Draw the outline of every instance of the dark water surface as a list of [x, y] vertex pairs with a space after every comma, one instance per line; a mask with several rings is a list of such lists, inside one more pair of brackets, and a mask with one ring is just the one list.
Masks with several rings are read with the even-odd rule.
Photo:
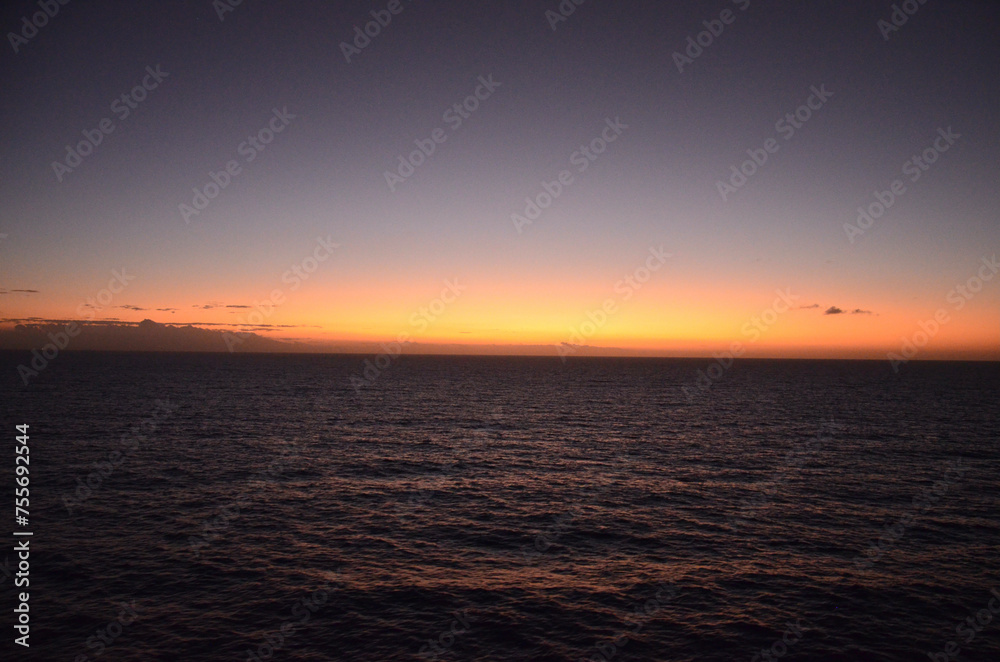
[[[350, 385], [366, 357], [169, 355], [65, 353], [25, 388], [15, 372], [23, 354], [0, 353], [0, 394], [8, 454], [4, 494], [13, 502], [14, 423], [31, 425], [31, 649], [2, 645], [26, 660], [248, 660], [375, 660], [754, 660], [862, 660], [1000, 660], [1000, 574], [1000, 365], [919, 362], [894, 375], [887, 362], [742, 361], [705, 391], [692, 390], [704, 360], [462, 358], [402, 357], [360, 392]], [[13, 640], [13, 538], [7, 538], [2, 585], [5, 636]], [[958, 658], [944, 656], [949, 641], [961, 650]]]

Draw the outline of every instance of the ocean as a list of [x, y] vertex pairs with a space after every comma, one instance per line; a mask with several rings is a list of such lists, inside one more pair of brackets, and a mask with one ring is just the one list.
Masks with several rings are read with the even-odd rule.
[[62, 353], [26, 387], [16, 373], [25, 353], [0, 352], [7, 495], [12, 500], [16, 424], [30, 425], [30, 588], [15, 588], [15, 538], [4, 546], [1, 591], [6, 635], [13, 641], [18, 592], [30, 591], [30, 649], [4, 642], [5, 659], [52, 660], [641, 661], [805, 660], [842, 661], [1000, 660], [1000, 366], [995, 363], [916, 362], [894, 373], [887, 362], [743, 360], [700, 378], [713, 362], [700, 359], [398, 357], [362, 384], [365, 356], [306, 356], [109, 353]]

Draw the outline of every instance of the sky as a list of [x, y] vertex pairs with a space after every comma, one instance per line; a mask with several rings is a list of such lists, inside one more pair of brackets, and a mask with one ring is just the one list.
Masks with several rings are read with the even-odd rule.
[[466, 2], [211, 2], [64, 4], [49, 18], [37, 3], [17, 0], [2, 8], [3, 156], [0, 162], [0, 324], [76, 320], [193, 324], [216, 329], [253, 329], [265, 337], [311, 343], [392, 341], [468, 346], [486, 353], [550, 353], [608, 348], [670, 356], [706, 356], [738, 346], [743, 356], [881, 358], [904, 351], [919, 358], [1000, 359], [1000, 285], [995, 258], [1000, 238], [999, 42], [1000, 4], [967, 0], [912, 2], [658, 2], [473, 0]]

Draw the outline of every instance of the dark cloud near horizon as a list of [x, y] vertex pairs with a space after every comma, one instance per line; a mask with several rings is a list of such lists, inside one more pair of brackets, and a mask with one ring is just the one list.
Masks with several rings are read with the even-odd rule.
[[120, 308], [135, 311], [147, 311], [154, 310], [160, 312], [174, 312], [179, 309], [173, 308], [162, 308], [152, 309], [131, 305], [122, 305], [117, 307]]
[[195, 304], [192, 307], [199, 309], [209, 310], [217, 308], [224, 308], [247, 309], [252, 307], [248, 305], [226, 304], [215, 302], [211, 302], [206, 304], [200, 305]]
[[868, 315], [875, 314], [869, 310], [865, 310], [858, 308], [848, 312], [836, 306], [832, 306], [824, 312], [824, 315], [833, 315], [850, 314], [854, 315], [861, 314]]
[[[109, 318], [101, 320], [57, 319], [35, 317], [25, 318], [0, 318], [0, 324], [62, 325], [74, 323], [80, 326], [103, 326], [111, 324], [123, 326], [139, 326], [143, 322], [126, 321], [115, 318]], [[176, 322], [162, 323], [151, 320], [143, 320], [160, 326], [183, 327], [234, 327], [265, 330], [270, 329], [291, 329], [322, 328], [316, 325], [276, 324], [272, 325], [258, 324], [242, 324], [210, 322]]]

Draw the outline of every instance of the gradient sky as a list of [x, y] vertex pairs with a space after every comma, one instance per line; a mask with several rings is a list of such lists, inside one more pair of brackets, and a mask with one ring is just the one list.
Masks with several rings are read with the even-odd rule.
[[[220, 325], [244, 322], [251, 306], [280, 289], [285, 301], [262, 320], [263, 336], [318, 341], [391, 339], [404, 332], [420, 342], [513, 346], [579, 342], [570, 334], [609, 298], [617, 309], [581, 340], [593, 346], [704, 356], [741, 340], [751, 356], [886, 357], [941, 308], [950, 315], [917, 358], [1000, 358], [1000, 276], [988, 282], [959, 309], [950, 291], [977, 275], [983, 260], [1000, 252], [1000, 155], [999, 4], [992, 2], [930, 0], [885, 40], [877, 22], [892, 15], [892, 2], [620, 2], [589, 0], [553, 29], [546, 15], [559, 1], [409, 2], [349, 64], [340, 45], [387, 3], [245, 1], [221, 19], [210, 0], [163, 3], [67, 4], [15, 53], [8, 35], [2, 48], [4, 156], [0, 165], [0, 319], [75, 319], [123, 267], [135, 279], [93, 318]], [[851, 244], [843, 227], [897, 178], [907, 187], [889, 210]], [[232, 159], [243, 169], [206, 209], [186, 223], [178, 209]], [[392, 192], [383, 174], [439, 127], [448, 139]], [[716, 184], [772, 137], [779, 148], [742, 188], [723, 201]], [[510, 218], [566, 169], [574, 182], [521, 234]], [[51, 165], [107, 117], [116, 128], [60, 182]], [[673, 55], [728, 8], [735, 20], [680, 73]], [[948, 128], [962, 136], [914, 183], [902, 168]], [[296, 116], [250, 164], [239, 145], [268, 124], [276, 107]], [[111, 107], [156, 65], [170, 75], [124, 119]], [[629, 127], [582, 173], [570, 156], [600, 135], [610, 117]], [[814, 85], [834, 93], [787, 141], [775, 122], [805, 103]], [[456, 130], [442, 115], [474, 92], [482, 75], [501, 84]], [[626, 300], [616, 285], [660, 247], [672, 257]], [[320, 236], [340, 245], [297, 289], [283, 274], [312, 255]], [[796, 295], [796, 305], [752, 336], [746, 327], [775, 303], [777, 289]], [[466, 289], [425, 325], [413, 320], [440, 295], [448, 278]], [[39, 9], [34, 2], [15, 1], [1, 11], [5, 36]]]

